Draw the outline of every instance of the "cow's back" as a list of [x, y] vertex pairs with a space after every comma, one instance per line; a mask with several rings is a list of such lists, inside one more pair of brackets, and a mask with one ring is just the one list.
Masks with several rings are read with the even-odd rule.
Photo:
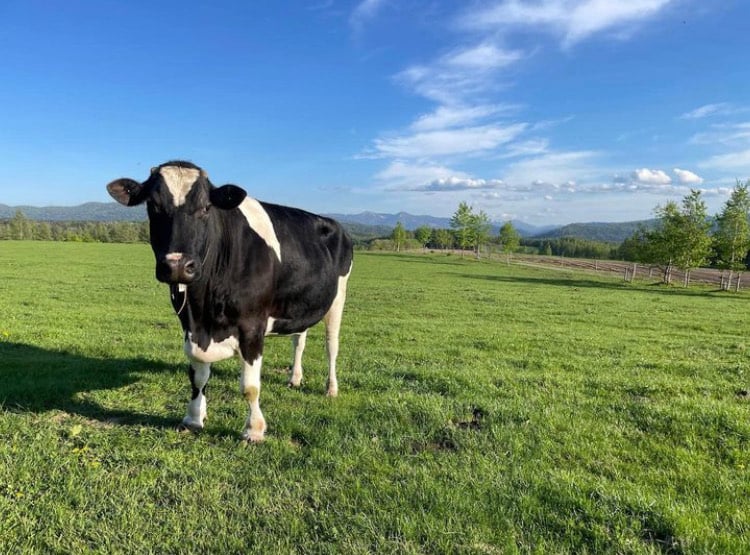
[[339, 278], [348, 274], [351, 268], [353, 253], [352, 240], [340, 224], [332, 219], [299, 209], [267, 203], [260, 203], [271, 219], [280, 247], [280, 268], [277, 276], [275, 317], [277, 321], [274, 332], [283, 333], [292, 333], [308, 327], [319, 321], [328, 310], [337, 294]]

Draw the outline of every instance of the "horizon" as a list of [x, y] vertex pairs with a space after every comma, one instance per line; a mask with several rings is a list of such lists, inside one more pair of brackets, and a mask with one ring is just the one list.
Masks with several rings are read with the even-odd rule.
[[21, 1], [0, 7], [0, 47], [4, 54], [0, 100], [0, 148], [5, 154], [0, 186], [0, 203], [12, 206], [74, 206], [89, 202], [110, 202], [104, 185], [119, 176], [145, 180], [150, 167], [171, 159], [189, 159], [206, 170], [214, 184], [237, 183], [255, 198], [323, 213], [358, 214], [364, 212], [450, 217], [462, 200], [497, 222], [513, 220], [540, 227], [585, 223], [617, 223], [653, 219], [656, 206], [684, 197], [692, 188], [702, 191], [710, 213], [718, 213], [736, 182], [750, 179], [750, 105], [744, 92], [747, 76], [744, 54], [750, 45], [743, 23], [750, 19], [750, 5], [736, 0], [708, 5], [697, 0], [644, 0], [626, 6], [594, 0], [479, 0], [467, 3], [316, 0], [255, 5], [238, 2], [209, 6], [191, 0], [153, 4], [83, 1], [55, 9]]
[[[656, 217], [639, 220], [607, 221], [600, 220], [580, 221], [573, 221], [557, 224], [535, 224], [520, 220], [490, 220], [491, 224], [496, 226], [508, 222], [522, 225], [527, 228], [542, 229], [551, 229], [575, 225], [613, 225], [634, 223], [656, 219]], [[0, 206], [13, 210], [28, 208], [35, 210], [73, 210], [80, 207], [93, 204], [98, 205], [102, 204], [124, 212], [132, 208], [124, 207], [116, 201], [88, 201], [75, 205], [45, 205], [41, 206], [33, 205], [8, 205], [0, 202]], [[396, 217], [403, 214], [412, 218], [422, 218], [450, 220], [450, 216], [437, 216], [430, 214], [419, 214], [406, 211], [392, 212], [380, 212], [367, 210], [351, 213], [335, 212], [321, 212], [321, 214], [333, 217], [352, 217], [369, 215], [378, 216]], [[380, 225], [386, 226], [388, 224], [362, 224], [376, 227]], [[32, 220], [36, 219], [24, 213], [24, 216]], [[141, 207], [146, 221], [145, 207]]]

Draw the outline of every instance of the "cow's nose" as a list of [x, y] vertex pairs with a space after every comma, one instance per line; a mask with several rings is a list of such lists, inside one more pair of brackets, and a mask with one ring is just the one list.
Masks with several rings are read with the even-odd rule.
[[195, 276], [197, 272], [197, 266], [196, 262], [192, 259], [184, 259], [182, 265], [182, 275], [186, 278], [192, 280]]
[[159, 281], [170, 283], [190, 283], [195, 279], [198, 272], [198, 265], [194, 259], [181, 253], [168, 253], [157, 262], [156, 271], [156, 276]]

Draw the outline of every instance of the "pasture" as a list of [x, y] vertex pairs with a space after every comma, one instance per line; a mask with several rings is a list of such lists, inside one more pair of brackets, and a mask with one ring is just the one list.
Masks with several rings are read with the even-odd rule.
[[297, 392], [286, 387], [291, 349], [287, 338], [268, 338], [260, 402], [269, 426], [266, 442], [248, 446], [238, 440], [247, 408], [238, 390], [238, 362], [216, 364], [208, 389], [208, 427], [199, 435], [176, 432], [190, 395], [179, 325], [170, 305], [167, 287], [153, 279], [153, 258], [148, 245], [0, 242], [0, 553], [750, 553], [750, 357], [749, 296], [696, 287], [670, 287], [582, 273], [462, 259], [456, 256], [356, 253], [342, 332], [338, 399], [324, 398], [326, 370], [322, 327], [313, 328], [308, 339], [303, 387]]

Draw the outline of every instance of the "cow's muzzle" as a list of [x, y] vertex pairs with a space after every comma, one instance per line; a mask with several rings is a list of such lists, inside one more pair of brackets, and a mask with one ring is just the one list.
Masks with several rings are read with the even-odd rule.
[[197, 261], [191, 257], [182, 253], [169, 253], [157, 260], [156, 269], [156, 277], [159, 281], [172, 284], [177, 283], [189, 284], [197, 278], [199, 273], [199, 265]]

